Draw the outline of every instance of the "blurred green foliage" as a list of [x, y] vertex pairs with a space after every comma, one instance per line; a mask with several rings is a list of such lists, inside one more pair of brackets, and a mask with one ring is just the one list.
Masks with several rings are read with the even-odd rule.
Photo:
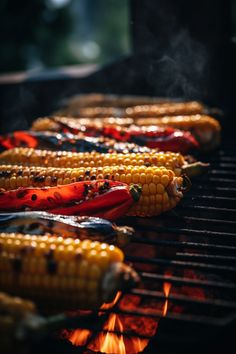
[[6, 72], [37, 68], [76, 64], [90, 62], [102, 63], [106, 61], [111, 60], [122, 54], [128, 53], [129, 49], [128, 26], [128, 0], [55, 0], [0, 0], [0, 41], [1, 45], [0, 68], [0, 72]]

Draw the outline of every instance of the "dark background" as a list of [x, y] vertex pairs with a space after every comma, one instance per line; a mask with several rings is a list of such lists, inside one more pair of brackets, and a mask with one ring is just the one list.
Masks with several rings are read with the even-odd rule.
[[[120, 1], [94, 0], [79, 1], [59, 0], [29, 0], [22, 2], [10, 0], [0, 2], [0, 28], [1, 48], [0, 69], [1, 73], [27, 70], [26, 75], [15, 80], [5, 76], [0, 76], [1, 114], [0, 131], [27, 128], [34, 117], [51, 113], [63, 98], [79, 92], [99, 92], [144, 94], [187, 99], [198, 99], [208, 105], [223, 108], [226, 128], [232, 126], [235, 109], [234, 100], [235, 65], [236, 61], [234, 36], [235, 32], [235, 1], [224, 0], [124, 0]], [[50, 69], [74, 64], [92, 64], [97, 64], [96, 71], [85, 77], [75, 70], [72, 75], [63, 69], [54, 72]]]

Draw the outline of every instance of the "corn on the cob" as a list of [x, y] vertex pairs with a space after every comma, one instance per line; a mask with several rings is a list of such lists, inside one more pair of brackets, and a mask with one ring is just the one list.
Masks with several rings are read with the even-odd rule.
[[[17, 165], [51, 167], [65, 167], [74, 168], [91, 166], [89, 167], [96, 167], [122, 165], [131, 166], [150, 166], [165, 167], [174, 171], [175, 175], [179, 176], [183, 173], [187, 174], [190, 177], [201, 174], [208, 168], [208, 164], [204, 164], [199, 161], [190, 164], [181, 153], [165, 152], [158, 152], [154, 151], [147, 153], [129, 153], [125, 154], [117, 153], [106, 154], [94, 152], [90, 153], [77, 153], [61, 151], [38, 150], [26, 148], [14, 148], [14, 149], [6, 151], [0, 154], [0, 163]], [[1, 166], [0, 168], [0, 177], [1, 175]]]
[[184, 157], [179, 153], [165, 152], [135, 153], [124, 154], [118, 153], [105, 154], [96, 152], [88, 153], [87, 152], [79, 153], [60, 151], [38, 150], [30, 148], [15, 148], [10, 150], [7, 150], [0, 154], [0, 163], [7, 164], [31, 166], [60, 167], [78, 168], [79, 167], [96, 167], [120, 165], [126, 165], [139, 166], [143, 165], [148, 166], [164, 166], [174, 171], [178, 177], [181, 173], [181, 169], [184, 164], [186, 164]]
[[50, 119], [50, 117], [41, 117], [37, 119], [33, 122], [31, 129], [34, 131], [58, 131], [59, 129], [59, 127], [55, 120]]
[[[97, 119], [94, 123], [99, 127], [106, 125], [112, 125], [117, 124], [120, 126], [129, 126], [134, 123], [140, 127], [152, 125], [160, 127], [172, 127], [176, 129], [180, 129], [185, 131], [189, 131], [193, 134], [200, 144], [200, 148], [204, 151], [212, 150], [218, 146], [220, 142], [220, 137], [221, 127], [218, 121], [211, 116], [200, 114], [196, 114], [194, 115], [167, 116], [152, 118], [142, 118], [136, 117], [130, 118], [119, 118], [119, 122], [112, 118]], [[69, 127], [74, 128], [84, 124], [83, 122], [77, 119], [62, 117], [54, 117], [52, 118], [40, 118], [35, 121], [32, 128], [34, 130], [47, 130], [60, 131], [62, 123]]]
[[0, 213], [0, 232], [17, 232], [35, 234], [53, 233], [65, 237], [79, 238], [80, 240], [87, 239], [104, 242], [113, 243], [121, 247], [125, 246], [132, 238], [134, 231], [133, 227], [123, 226], [118, 226], [105, 219], [95, 217], [83, 216], [74, 216], [56, 215], [46, 212], [38, 212], [27, 212], [5, 213]]
[[134, 286], [138, 280], [136, 272], [123, 263], [124, 256], [122, 251], [117, 247], [96, 241], [72, 239], [53, 236], [36, 236], [21, 234], [14, 234], [0, 233], [0, 289], [7, 290], [12, 294], [17, 294], [22, 295], [34, 300], [38, 303], [58, 308], [67, 309], [92, 309], [98, 308], [104, 303], [112, 301], [118, 291]]
[[[133, 143], [151, 148], [158, 149], [161, 151], [168, 151], [186, 153], [190, 150], [197, 149], [199, 145], [195, 138], [190, 132], [178, 130], [172, 127], [160, 127], [156, 126], [146, 127], [142, 127], [133, 125], [129, 127], [118, 127], [101, 121], [99, 122], [82, 123], [73, 118], [57, 117], [53, 117], [46, 119], [50, 127], [50, 119], [52, 122], [51, 128], [64, 133], [71, 132], [69, 133], [78, 134], [83, 132], [83, 134], [89, 137], [95, 137], [102, 136], [114, 139], [118, 141]], [[80, 121], [85, 120], [87, 119], [81, 119]], [[37, 121], [36, 124], [35, 122], [37, 130]], [[55, 127], [53, 125], [56, 124]], [[40, 123], [39, 128], [40, 130]]]
[[129, 215], [148, 216], [157, 215], [175, 207], [183, 196], [183, 178], [175, 176], [174, 172], [164, 167], [127, 166], [84, 167], [76, 168], [31, 167], [18, 166], [14, 165], [2, 165], [1, 170], [0, 187], [7, 190], [22, 186], [27, 187], [31, 186], [35, 187], [52, 186], [71, 183], [77, 181], [81, 181], [105, 178], [109, 180], [119, 181], [125, 183], [130, 184], [134, 183], [142, 186], [142, 192], [139, 200], [129, 211]]
[[[53, 131], [57, 132], [60, 131], [60, 123], [68, 125], [74, 127], [82, 126], [86, 126], [91, 124], [91, 120], [90, 118], [75, 118], [63, 116], [55, 115], [56, 116], [48, 117], [41, 117], [36, 119], [33, 123], [31, 129], [34, 131]], [[134, 122], [133, 118], [116, 118], [110, 117], [112, 118], [93, 118], [92, 123], [100, 127], [104, 124], [107, 125], [122, 125], [128, 126], [134, 123]]]
[[152, 117], [170, 115], [179, 115], [198, 114], [204, 112], [204, 108], [202, 104], [198, 102], [193, 101], [191, 102], [162, 102], [154, 104], [140, 105], [122, 108], [118, 107], [106, 107], [102, 106], [90, 107], [81, 107], [75, 110], [62, 110], [61, 114], [65, 113], [71, 115], [75, 114], [80, 117], [143, 117]]
[[98, 93], [92, 93], [90, 94], [80, 94], [73, 96], [66, 101], [63, 106], [62, 111], [75, 112], [82, 107], [94, 107], [98, 106], [105, 107], [126, 107], [147, 104], [151, 104], [168, 103], [171, 101], [168, 99], [156, 97], [143, 96], [127, 95], [104, 94]]

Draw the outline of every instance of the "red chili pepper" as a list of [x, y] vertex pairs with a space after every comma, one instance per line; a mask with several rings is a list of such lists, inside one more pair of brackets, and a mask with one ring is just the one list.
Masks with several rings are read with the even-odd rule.
[[133, 185], [129, 186], [123, 183], [107, 180], [99, 180], [95, 181], [89, 181], [77, 182], [70, 184], [53, 187], [33, 188], [21, 188], [9, 191], [4, 191], [0, 193], [0, 212], [30, 210], [47, 210], [55, 214], [74, 215], [82, 215], [103, 217], [112, 220], [124, 215], [133, 204], [133, 203], [139, 199], [140, 193], [140, 187]]
[[25, 147], [41, 149], [60, 150], [76, 152], [89, 152], [96, 151], [101, 153], [124, 152], [136, 152], [141, 153], [150, 151], [149, 147], [145, 147], [132, 143], [122, 142], [117, 142], [116, 140], [101, 136], [95, 137], [86, 136], [82, 133], [76, 134], [76, 135], [69, 133], [59, 133], [47, 131], [17, 131], [4, 135], [0, 135], [0, 151], [10, 149], [17, 147]]
[[103, 136], [115, 139], [118, 141], [134, 143], [142, 146], [146, 146], [150, 148], [157, 148], [163, 151], [179, 152], [185, 154], [193, 149], [197, 149], [199, 145], [194, 136], [189, 132], [183, 131], [170, 127], [159, 127], [157, 126], [141, 127], [133, 125], [129, 127], [105, 126], [99, 126], [95, 124], [85, 125], [87, 126], [79, 125], [75, 125], [73, 122], [67, 123], [56, 120], [62, 131], [67, 132], [69, 131], [75, 134], [81, 132], [88, 136]]
[[10, 149], [16, 147], [28, 147], [35, 148], [39, 145], [38, 144], [37, 138], [28, 133], [24, 131], [15, 131], [15, 132], [5, 135], [0, 136], [0, 147], [6, 149]]
[[145, 127], [132, 126], [128, 128], [120, 127], [109, 126], [103, 128], [103, 135], [111, 137], [119, 141], [127, 141], [151, 148], [158, 148], [159, 150], [166, 151], [179, 152], [185, 154], [191, 150], [198, 148], [199, 144], [191, 133], [189, 132], [178, 130], [171, 127], [159, 127], [155, 126]]

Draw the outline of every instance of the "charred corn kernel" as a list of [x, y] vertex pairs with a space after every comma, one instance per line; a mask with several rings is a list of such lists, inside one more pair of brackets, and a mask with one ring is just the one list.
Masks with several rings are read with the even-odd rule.
[[[182, 166], [186, 163], [183, 156], [178, 153], [167, 152], [167, 153], [153, 151], [149, 153], [136, 153], [123, 154], [119, 153], [107, 154], [102, 154], [97, 152], [87, 153], [64, 152], [58, 151], [37, 150], [29, 148], [17, 148], [0, 153], [0, 163], [11, 164], [56, 167], [66, 167], [75, 168], [88, 166], [90, 168], [92, 167], [120, 165], [131, 166], [140, 166], [145, 165], [158, 166], [164, 166], [174, 171], [176, 175], [180, 175]], [[64, 176], [63, 183], [64, 184], [68, 183], [67, 178], [71, 179], [73, 177], [78, 178], [78, 173], [74, 171], [73, 174], [70, 172]], [[147, 174], [147, 183], [150, 183], [152, 179], [152, 169], [150, 169], [150, 174]], [[132, 178], [136, 181], [137, 174], [137, 170], [133, 170]], [[18, 181], [18, 187], [22, 185], [22, 181]], [[20, 180], [19, 176], [15, 176], [16, 181]], [[100, 171], [105, 173], [105, 169]], [[61, 174], [58, 178], [62, 178]]]
[[[34, 241], [31, 240], [32, 235], [0, 233], [0, 288], [4, 290], [8, 290], [12, 293], [27, 295], [33, 299], [42, 303], [48, 299], [57, 302], [67, 300], [68, 306], [72, 300], [72, 294], [78, 294], [75, 305], [79, 308], [93, 308], [103, 303], [106, 298], [104, 293], [103, 282], [113, 264], [122, 264], [124, 257], [123, 252], [115, 246], [88, 240], [80, 241], [79, 244], [81, 245], [79, 257], [77, 252], [78, 248], [78, 244], [77, 240], [71, 239], [61, 239], [57, 248], [50, 249], [55, 243], [56, 237], [51, 235], [35, 237]], [[80, 302], [80, 293], [85, 294], [83, 303]], [[96, 299], [96, 303], [90, 302], [93, 295]], [[119, 280], [110, 278], [111, 283]], [[0, 311], [1, 309], [1, 292], [0, 294]], [[90, 296], [90, 301], [85, 300]]]
[[[61, 168], [60, 172], [63, 181], [67, 183], [71, 183], [74, 181], [69, 177], [63, 178], [65, 175], [69, 176], [76, 171], [79, 177], [78, 180], [81, 181], [88, 179], [103, 179], [107, 178], [130, 184], [138, 180], [138, 184], [142, 187], [141, 199], [132, 208], [129, 214], [140, 216], [146, 216], [157, 215], [162, 212], [168, 210], [182, 198], [182, 184], [183, 182], [182, 177], [176, 177], [173, 171], [169, 170], [164, 167], [158, 167], [154, 166], [150, 167], [138, 166], [106, 166], [104, 174], [103, 167], [95, 167], [92, 169], [81, 167], [77, 169]], [[27, 168], [29, 187], [41, 187], [47, 178], [51, 176], [51, 180], [50, 185], [53, 186], [61, 184], [61, 180], [54, 177], [56, 168], [50, 167], [34, 167], [32, 166]], [[169, 203], [161, 201], [161, 205], [157, 204], [155, 206], [157, 207], [155, 211], [146, 209], [151, 204], [150, 197], [152, 196], [161, 195], [166, 192], [169, 199], [174, 199], [175, 203]], [[25, 171], [25, 166], [11, 166], [2, 165], [1, 168], [2, 172], [6, 171], [9, 175], [14, 174], [18, 175], [18, 171]], [[58, 247], [55, 253], [59, 253], [63, 257], [64, 251]], [[8, 189], [11, 188], [6, 185], [2, 188]], [[149, 200], [142, 198], [143, 197], [149, 197]], [[145, 205], [143, 203], [145, 199]], [[42, 176], [44, 176], [42, 181]]]

